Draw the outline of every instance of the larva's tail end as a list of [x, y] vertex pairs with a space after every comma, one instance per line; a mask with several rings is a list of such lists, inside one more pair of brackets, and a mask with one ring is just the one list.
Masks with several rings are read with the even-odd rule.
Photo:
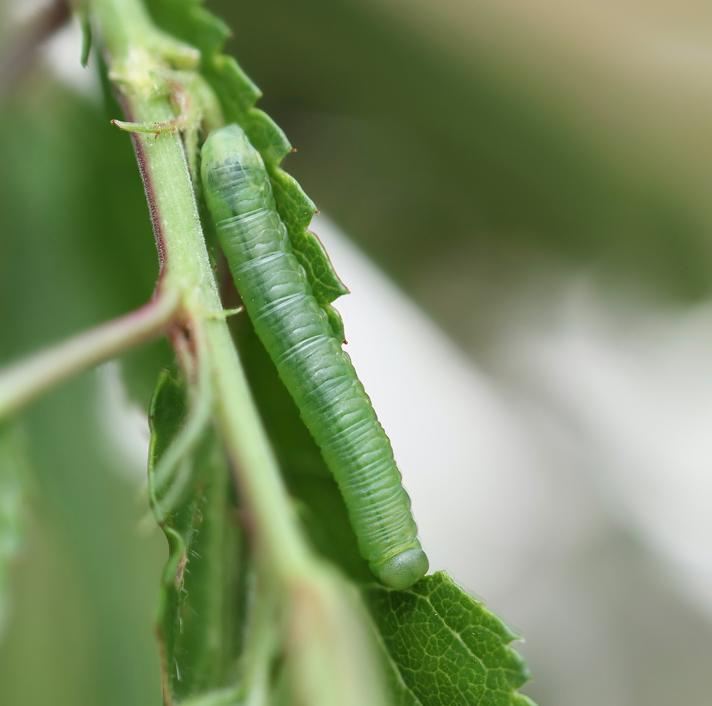
[[426, 574], [430, 566], [426, 554], [419, 548], [413, 548], [402, 552], [384, 562], [371, 565], [373, 572], [384, 585], [397, 590], [403, 590], [409, 588]]

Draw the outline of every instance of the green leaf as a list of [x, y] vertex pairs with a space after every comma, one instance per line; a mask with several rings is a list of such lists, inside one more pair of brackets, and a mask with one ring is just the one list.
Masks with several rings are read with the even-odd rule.
[[316, 299], [326, 311], [336, 336], [343, 341], [343, 325], [339, 316], [329, 305], [348, 290], [338, 277], [319, 239], [308, 228], [317, 208], [294, 179], [280, 167], [282, 161], [293, 149], [283, 130], [265, 113], [254, 106], [262, 94], [233, 58], [220, 52], [229, 32], [223, 22], [204, 9], [200, 0], [149, 0], [148, 6], [160, 27], [200, 49], [202, 57], [200, 71], [213, 88], [222, 105], [226, 122], [236, 122], [244, 129], [253, 144], [260, 152], [270, 176], [278, 211], [287, 228], [294, 251], [306, 272]]
[[522, 659], [509, 645], [517, 636], [496, 616], [457, 586], [447, 574], [440, 572], [423, 579], [409, 590], [398, 592], [373, 583], [363, 590], [382, 641], [385, 660], [389, 668], [394, 704], [406, 706], [534, 706], [530, 699], [516, 691], [528, 678], [528, 671]]
[[28, 463], [25, 456], [21, 436], [16, 427], [0, 426], [0, 638], [2, 635], [7, 615], [7, 596], [9, 589], [9, 577], [10, 563], [18, 552], [22, 535], [23, 480], [27, 474]]
[[[221, 447], [212, 429], [208, 429], [188, 460], [195, 490], [167, 517], [162, 527], [169, 544], [169, 555], [162, 578], [158, 615], [158, 632], [161, 645], [164, 692], [170, 694], [170, 702], [179, 702], [188, 697], [207, 697], [207, 693], [233, 684], [236, 674], [236, 660], [241, 647], [241, 616], [244, 594], [241, 542], [227, 464]], [[184, 383], [176, 374], [164, 371], [159, 379], [151, 408], [151, 426], [152, 432], [149, 473], [153, 472], [159, 459], [183, 428], [186, 412]]]

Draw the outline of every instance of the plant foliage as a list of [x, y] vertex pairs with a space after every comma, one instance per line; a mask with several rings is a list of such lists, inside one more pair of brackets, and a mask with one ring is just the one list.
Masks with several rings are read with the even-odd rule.
[[[408, 705], [480, 704], [486, 706], [523, 706], [533, 702], [516, 691], [529, 678], [525, 663], [508, 645], [517, 637], [493, 614], [459, 588], [444, 572], [428, 577], [408, 591], [393, 591], [374, 585], [364, 561], [360, 558], [338, 490], [316, 447], [300, 421], [298, 412], [284, 389], [248, 321], [243, 316], [234, 325], [252, 387], [264, 418], [301, 518], [320, 554], [334, 563], [361, 587], [381, 649], [381, 661], [389, 677], [392, 703]], [[328, 313], [337, 334], [343, 336], [343, 327], [330, 302], [347, 291], [333, 270], [322, 245], [307, 229], [316, 208], [295, 180], [279, 166], [292, 147], [281, 129], [255, 105], [261, 94], [232, 57], [221, 52], [230, 31], [196, 0], [150, 0], [149, 4], [158, 26], [201, 51], [200, 71], [214, 91], [222, 107], [224, 122], [238, 122], [261, 154], [270, 175], [280, 215], [287, 226], [293, 246], [307, 272], [317, 298]]]

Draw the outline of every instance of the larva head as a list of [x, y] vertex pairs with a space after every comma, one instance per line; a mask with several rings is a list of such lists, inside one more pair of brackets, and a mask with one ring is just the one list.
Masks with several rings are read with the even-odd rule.
[[385, 561], [377, 563], [371, 563], [371, 570], [384, 585], [397, 590], [403, 590], [413, 585], [427, 573], [429, 566], [427, 557], [421, 548], [413, 548], [404, 551], [397, 555]]

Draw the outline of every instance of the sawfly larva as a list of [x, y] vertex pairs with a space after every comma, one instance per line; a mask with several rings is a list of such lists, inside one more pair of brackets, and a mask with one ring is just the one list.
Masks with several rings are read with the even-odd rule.
[[203, 145], [201, 171], [203, 192], [233, 278], [255, 330], [297, 406], [303, 420], [315, 440], [341, 491], [362, 555], [383, 584], [400, 590], [410, 586], [427, 573], [428, 562], [419, 542], [408, 495], [404, 489], [391, 446], [349, 358], [329, 323], [327, 314], [315, 298], [305, 271], [295, 256], [286, 228], [276, 208], [270, 180], [262, 159], [241, 128], [231, 124], [212, 133]]

